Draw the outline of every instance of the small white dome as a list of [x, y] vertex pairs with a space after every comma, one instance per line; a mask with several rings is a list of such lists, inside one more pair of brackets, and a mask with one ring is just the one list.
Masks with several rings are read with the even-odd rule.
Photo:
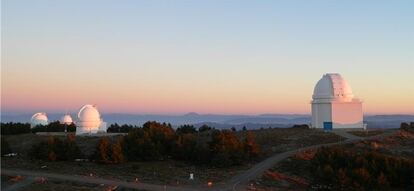
[[48, 118], [46, 114], [47, 113], [41, 112], [34, 114], [31, 119], [31, 126], [32, 128], [39, 125], [48, 125]]
[[69, 115], [67, 114], [65, 115], [61, 118], [60, 123], [63, 124], [69, 125], [73, 123], [72, 117]]
[[323, 75], [322, 79], [319, 80], [314, 89], [313, 99], [348, 99], [352, 100], [353, 96], [352, 90], [347, 82], [340, 74], [334, 73], [329, 73], [331, 74], [327, 74]]

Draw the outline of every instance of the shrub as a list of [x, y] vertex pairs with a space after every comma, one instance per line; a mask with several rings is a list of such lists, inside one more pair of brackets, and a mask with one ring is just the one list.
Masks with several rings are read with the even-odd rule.
[[125, 160], [122, 148], [122, 138], [118, 139], [115, 143], [112, 143], [110, 139], [107, 137], [102, 137], [99, 142], [96, 148], [95, 152], [92, 156], [92, 160], [93, 160], [99, 163], [106, 164], [116, 164], [124, 162]]
[[67, 161], [72, 160], [84, 157], [80, 150], [75, 141], [75, 136], [71, 134], [63, 141], [56, 137], [49, 137], [47, 141], [43, 141], [37, 144], [33, 145], [29, 152], [29, 157], [36, 159], [54, 161]]
[[[210, 133], [197, 133], [197, 131], [192, 125], [184, 125], [180, 127], [175, 131], [169, 124], [150, 121], [144, 124], [142, 128], [131, 128], [126, 136], [114, 143], [107, 138], [101, 139], [92, 158], [94, 160], [101, 163], [119, 163], [126, 160], [131, 161], [143, 161], [164, 160], [171, 157], [177, 160], [182, 160], [200, 164], [212, 164], [216, 166], [223, 167], [240, 164], [247, 159], [251, 159], [260, 155], [260, 146], [256, 143], [252, 133], [247, 133], [243, 140], [237, 137], [235, 132], [227, 130], [215, 130], [209, 126], [204, 126], [199, 129], [199, 132], [210, 131]], [[114, 131], [121, 128], [119, 125], [115, 124], [112, 127]]]
[[379, 190], [391, 188], [397, 190], [401, 189], [414, 190], [414, 184], [414, 159], [410, 159], [398, 158], [378, 153], [374, 151], [368, 151], [362, 152], [338, 146], [337, 147], [323, 148], [319, 149], [312, 161], [312, 167], [311, 171], [316, 171], [313, 182], [316, 184], [329, 185], [334, 190]]
[[129, 160], [162, 160], [170, 155], [175, 141], [175, 133], [171, 126], [165, 123], [161, 124], [156, 122], [148, 122], [143, 125], [143, 128], [132, 129], [125, 138], [124, 143], [124, 150], [127, 155]]

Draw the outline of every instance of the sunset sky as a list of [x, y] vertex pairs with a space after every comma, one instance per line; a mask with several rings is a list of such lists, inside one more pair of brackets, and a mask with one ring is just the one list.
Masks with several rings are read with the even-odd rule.
[[142, 1], [69, 0], [65, 1], [45, 0], [3, 0], [1, 10], [1, 113], [25, 113], [38, 111], [55, 112], [74, 112], [85, 104], [97, 104], [101, 111], [108, 113], [176, 114], [191, 112], [227, 114], [297, 113], [310, 114], [310, 102], [314, 86], [324, 73], [338, 72], [350, 83], [355, 95], [364, 101], [364, 112], [370, 114], [414, 114], [414, 1], [359, 1], [311, 1], [307, 0], [271, 1], [212, 0]]

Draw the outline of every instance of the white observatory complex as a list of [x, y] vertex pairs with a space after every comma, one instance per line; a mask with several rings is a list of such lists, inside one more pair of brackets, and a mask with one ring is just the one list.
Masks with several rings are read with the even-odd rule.
[[62, 117], [60, 121], [60, 125], [61, 124], [69, 125], [73, 123], [72, 117], [69, 115], [67, 114], [63, 116]]
[[107, 129], [106, 124], [101, 118], [100, 114], [97, 109], [95, 105], [85, 105], [79, 110], [78, 117], [78, 121], [76, 121], [76, 135], [85, 135], [89, 134], [106, 133]]
[[49, 125], [48, 124], [48, 118], [46, 114], [47, 113], [41, 112], [37, 113], [35, 113], [31, 118], [31, 128], [33, 128], [40, 125], [43, 126]]
[[328, 130], [343, 128], [364, 128], [363, 120], [362, 103], [359, 99], [355, 98], [349, 85], [345, 79], [340, 74], [334, 73], [329, 73], [324, 75], [317, 83], [314, 89], [312, 104], [312, 128], [321, 128]]

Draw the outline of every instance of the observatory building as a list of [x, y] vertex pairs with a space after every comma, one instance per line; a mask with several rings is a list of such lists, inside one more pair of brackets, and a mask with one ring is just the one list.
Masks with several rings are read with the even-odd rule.
[[73, 123], [72, 117], [69, 115], [67, 114], [65, 115], [61, 118], [60, 123], [61, 124], [69, 125]]
[[48, 125], [48, 118], [46, 114], [47, 113], [41, 112], [34, 114], [31, 119], [31, 128], [33, 128], [39, 125], [46, 126], [44, 125]]
[[349, 85], [345, 79], [340, 74], [334, 73], [330, 73], [324, 75], [317, 83], [314, 89], [312, 104], [312, 128], [322, 128], [327, 130], [341, 128], [364, 128], [363, 120], [362, 103], [359, 99], [355, 98]]
[[99, 113], [95, 105], [84, 105], [80, 110], [78, 114], [78, 121], [76, 121], [76, 135], [88, 134], [105, 133], [107, 129], [106, 124], [101, 118]]

